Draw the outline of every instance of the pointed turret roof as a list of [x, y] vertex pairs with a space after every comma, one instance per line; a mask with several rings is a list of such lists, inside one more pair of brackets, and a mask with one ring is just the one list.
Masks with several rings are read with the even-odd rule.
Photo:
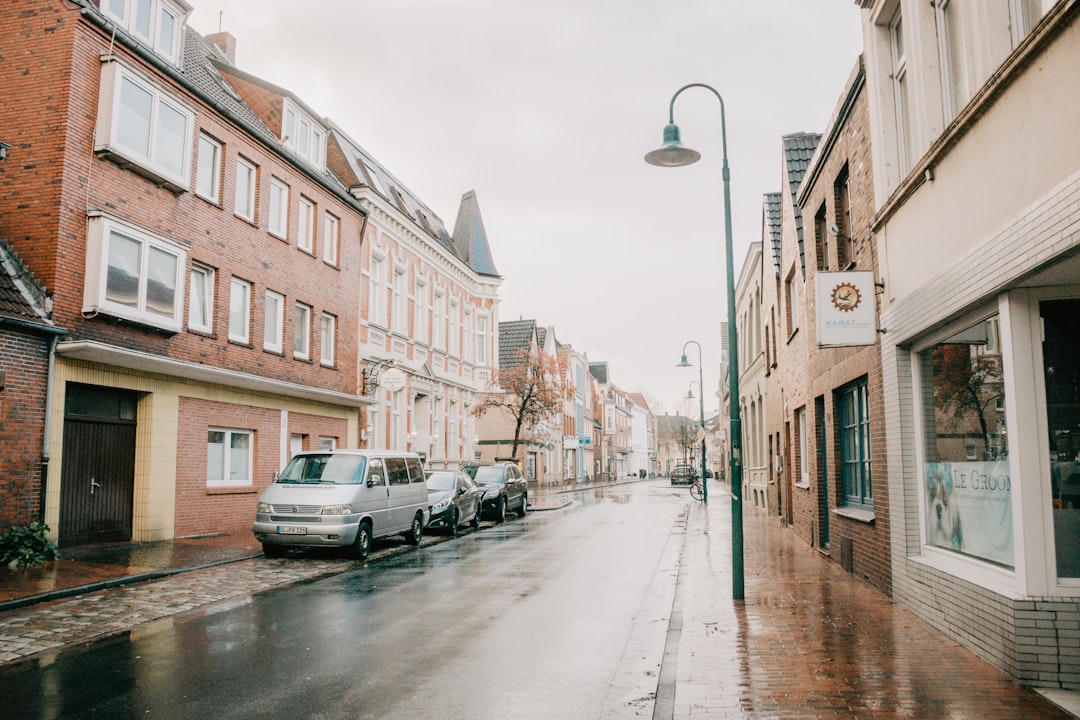
[[452, 239], [459, 256], [478, 274], [498, 277], [499, 273], [495, 267], [475, 191], [470, 189], [462, 197]]

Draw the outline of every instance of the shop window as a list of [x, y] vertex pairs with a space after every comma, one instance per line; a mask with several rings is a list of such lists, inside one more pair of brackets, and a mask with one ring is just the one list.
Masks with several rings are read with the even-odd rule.
[[873, 510], [873, 500], [868, 389], [867, 380], [864, 378], [841, 389], [839, 393], [840, 451], [841, 474], [844, 505]]
[[959, 552], [1010, 567], [1014, 566], [1011, 477], [1005, 416], [1004, 378], [998, 338], [998, 318], [994, 316], [971, 326], [919, 353], [922, 407], [924, 458], [924, 516], [928, 545]]
[[1042, 301], [1040, 308], [1044, 331], [1043, 358], [1046, 395], [1046, 418], [1048, 431], [1052, 506], [1058, 577], [1080, 578], [1080, 299]]

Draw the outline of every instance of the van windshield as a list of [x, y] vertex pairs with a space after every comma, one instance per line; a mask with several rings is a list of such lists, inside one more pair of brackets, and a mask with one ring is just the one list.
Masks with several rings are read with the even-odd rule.
[[276, 482], [291, 484], [314, 484], [323, 483], [346, 484], [358, 484], [362, 481], [367, 459], [361, 455], [343, 455], [326, 453], [295, 456], [280, 474]]

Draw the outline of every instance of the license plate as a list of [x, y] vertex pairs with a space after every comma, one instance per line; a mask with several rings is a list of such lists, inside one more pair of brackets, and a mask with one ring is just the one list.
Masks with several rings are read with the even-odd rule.
[[277, 526], [277, 534], [292, 535], [306, 535], [308, 530], [304, 527], [298, 526]]

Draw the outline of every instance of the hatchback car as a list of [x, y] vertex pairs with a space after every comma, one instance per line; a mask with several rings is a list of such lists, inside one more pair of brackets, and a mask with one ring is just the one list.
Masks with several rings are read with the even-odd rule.
[[444, 528], [452, 535], [456, 535], [460, 523], [469, 522], [474, 529], [479, 526], [481, 514], [481, 501], [482, 493], [468, 476], [458, 471], [438, 470], [440, 471], [428, 471], [426, 480], [430, 513], [429, 528]]
[[476, 484], [483, 493], [482, 504], [482, 515], [493, 518], [497, 522], [504, 522], [507, 511], [516, 511], [520, 518], [526, 515], [528, 502], [527, 483], [516, 464], [509, 462], [497, 462], [495, 463], [475, 463], [466, 465], [463, 470]]
[[672, 470], [670, 474], [670, 482], [672, 485], [681, 484], [693, 484], [699, 475], [691, 465], [687, 464], [677, 464]]

